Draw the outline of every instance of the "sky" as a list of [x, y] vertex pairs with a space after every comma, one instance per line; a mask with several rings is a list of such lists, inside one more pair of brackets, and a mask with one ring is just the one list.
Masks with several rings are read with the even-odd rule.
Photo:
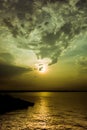
[[70, 90], [87, 91], [87, 0], [13, 0], [0, 0], [0, 90], [30, 90], [34, 91], [41, 90]]

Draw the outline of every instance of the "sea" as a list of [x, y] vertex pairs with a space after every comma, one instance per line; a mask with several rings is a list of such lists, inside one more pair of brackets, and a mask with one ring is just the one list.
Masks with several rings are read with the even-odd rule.
[[87, 92], [23, 92], [20, 93], [10, 93], [12, 96], [20, 98], [27, 101], [33, 102], [35, 103], [34, 106], [30, 107], [29, 107], [26, 109], [18, 110], [10, 112], [8, 112], [2, 115], [0, 115], [0, 130], [87, 130]]

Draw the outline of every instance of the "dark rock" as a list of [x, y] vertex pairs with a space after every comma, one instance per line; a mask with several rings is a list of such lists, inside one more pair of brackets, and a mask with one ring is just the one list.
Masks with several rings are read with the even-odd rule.
[[0, 95], [0, 114], [4, 114], [4, 113], [16, 110], [24, 109], [30, 107], [28, 106], [32, 106], [35, 104], [31, 102], [30, 102], [17, 98], [11, 97], [13, 96], [5, 95]]

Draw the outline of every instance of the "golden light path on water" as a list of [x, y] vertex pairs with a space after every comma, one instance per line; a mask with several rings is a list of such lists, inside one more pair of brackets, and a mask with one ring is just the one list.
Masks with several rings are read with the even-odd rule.
[[[49, 121], [51, 121], [51, 119], [50, 119], [50, 110], [48, 106], [50, 106], [49, 101], [47, 100], [47, 98], [49, 99], [50, 96], [51, 96], [51, 93], [48, 92], [39, 92], [39, 93], [37, 93], [37, 97], [39, 95], [39, 97], [42, 97], [40, 98], [40, 102], [36, 105], [36, 109], [38, 112], [37, 116], [35, 116], [36, 120], [39, 121], [38, 124], [36, 124], [37, 126], [40, 127], [40, 128], [45, 130], [45, 129], [49, 129], [48, 123], [49, 124]], [[39, 110], [39, 111], [38, 110]]]

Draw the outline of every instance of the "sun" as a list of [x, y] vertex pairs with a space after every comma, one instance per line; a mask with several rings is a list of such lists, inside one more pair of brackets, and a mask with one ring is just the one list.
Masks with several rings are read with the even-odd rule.
[[46, 73], [47, 71], [47, 65], [45, 64], [40, 63], [42, 64], [38, 64], [37, 69], [40, 73]]
[[43, 59], [41, 59], [37, 60], [37, 63], [35, 63], [36, 70], [38, 70], [38, 72], [44, 74], [48, 72], [48, 65], [51, 61], [47, 58]]
[[44, 73], [48, 70], [47, 69], [45, 65], [39, 67], [39, 72]]

